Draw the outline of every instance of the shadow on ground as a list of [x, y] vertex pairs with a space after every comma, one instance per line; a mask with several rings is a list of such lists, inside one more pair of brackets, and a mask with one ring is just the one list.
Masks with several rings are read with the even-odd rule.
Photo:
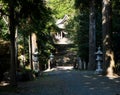
[[113, 78], [111, 79], [105, 76], [99, 75], [97, 75], [93, 72], [95, 71], [85, 71], [75, 70], [71, 67], [69, 66], [67, 67], [59, 67], [49, 70], [44, 71], [42, 75], [37, 79], [36, 80], [27, 82], [23, 82], [19, 83], [18, 87], [18, 91], [15, 93], [9, 93], [0, 94], [1, 95], [115, 95], [120, 94], [120, 78]]

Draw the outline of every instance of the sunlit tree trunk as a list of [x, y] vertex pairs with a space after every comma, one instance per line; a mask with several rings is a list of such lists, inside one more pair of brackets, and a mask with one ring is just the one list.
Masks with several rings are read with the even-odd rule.
[[111, 43], [112, 39], [111, 41], [112, 26], [111, 23], [112, 25], [112, 11], [111, 4], [111, 0], [103, 0], [102, 5], [102, 26], [103, 40], [103, 64], [105, 65], [103, 65], [105, 73], [107, 73], [109, 75], [113, 75], [113, 69], [115, 64], [114, 59], [114, 53], [112, 49], [112, 41]]
[[32, 33], [32, 53], [36, 52], [35, 51], [35, 49], [38, 49], [37, 41], [37, 37], [35, 33]]
[[96, 25], [95, 20], [96, 22], [95, 15], [95, 0], [91, 0], [90, 5], [90, 9], [89, 22], [89, 60], [88, 69], [91, 70], [95, 69], [95, 57], [96, 43]]
[[17, 43], [18, 39], [18, 27], [16, 25], [15, 34], [15, 58], [16, 68], [18, 68], [18, 41]]
[[11, 49], [10, 47], [11, 51], [11, 66], [10, 70], [11, 68], [10, 73], [10, 80], [11, 86], [16, 86], [17, 85], [16, 76], [16, 63], [15, 58], [16, 60], [15, 55], [15, 51], [16, 53], [15, 49], [16, 51], [15, 44], [15, 24], [14, 11], [14, 0], [13, 2], [9, 2], [9, 27], [10, 35]]
[[32, 41], [31, 32], [29, 35], [29, 62], [31, 66], [31, 70], [33, 70], [33, 66], [32, 55]]
[[37, 42], [37, 37], [35, 33], [30, 33], [29, 38], [29, 59], [31, 66], [32, 71], [33, 69], [33, 65], [34, 67], [33, 62], [33, 53], [35, 53], [35, 50], [38, 49]]
[[[35, 55], [34, 56], [35, 52], [39, 52], [38, 51], [37, 38], [37, 37], [36, 33], [32, 33], [31, 38], [32, 36], [32, 56], [33, 64], [32, 62], [33, 66], [33, 70], [36, 71], [37, 68], [34, 66], [36, 66], [36, 62], [34, 61]], [[40, 62], [37, 62], [37, 66], [39, 63]]]

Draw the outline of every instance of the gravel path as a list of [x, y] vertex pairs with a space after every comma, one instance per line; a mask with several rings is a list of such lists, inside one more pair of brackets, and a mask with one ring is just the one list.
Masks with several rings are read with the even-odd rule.
[[81, 71], [71, 70], [71, 67], [58, 67], [58, 68], [50, 70], [45, 71], [42, 76], [41, 76], [37, 79], [34, 81], [24, 82], [20, 83], [18, 87], [19, 87], [19, 91], [16, 93], [7, 93], [1, 94], [0, 92], [0, 95], [120, 95], [120, 78], [115, 78], [111, 79], [105, 76], [96, 75], [94, 72], [88, 71]]

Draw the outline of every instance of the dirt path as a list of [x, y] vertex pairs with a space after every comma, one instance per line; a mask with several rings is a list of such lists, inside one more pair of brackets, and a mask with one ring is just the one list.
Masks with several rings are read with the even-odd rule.
[[50, 70], [46, 70], [41, 77], [34, 81], [25, 82], [20, 83], [18, 87], [19, 87], [19, 89], [18, 93], [0, 94], [1, 95], [115, 95], [120, 94], [120, 78], [111, 79], [107, 77], [94, 74], [94, 72], [88, 71], [76, 71], [71, 69], [73, 68], [69, 67], [60, 67]]

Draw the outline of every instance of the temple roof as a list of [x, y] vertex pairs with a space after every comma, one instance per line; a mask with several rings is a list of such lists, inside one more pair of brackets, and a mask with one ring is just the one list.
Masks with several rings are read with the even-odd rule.
[[56, 22], [56, 26], [57, 24], [58, 28], [63, 29], [65, 29], [65, 23], [68, 19], [68, 16], [66, 15], [62, 18], [64, 19], [58, 19]]

